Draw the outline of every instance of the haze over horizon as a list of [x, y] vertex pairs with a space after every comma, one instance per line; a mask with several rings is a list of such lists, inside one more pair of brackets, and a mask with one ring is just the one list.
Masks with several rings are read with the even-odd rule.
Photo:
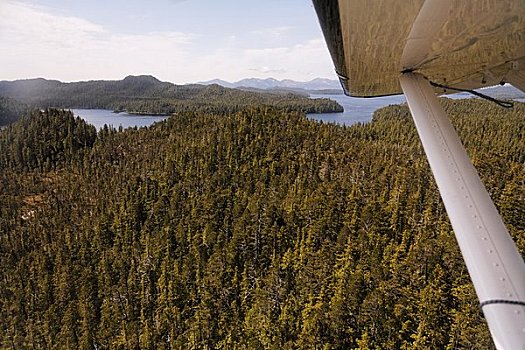
[[159, 0], [153, 4], [140, 0], [103, 2], [98, 0], [78, 2], [62, 0], [3, 0], [0, 4], [0, 49], [3, 53], [0, 57], [0, 80], [30, 79], [39, 77], [67, 82], [89, 80], [118, 80], [130, 75], [153, 75], [160, 80], [181, 84], [218, 79], [233, 82], [246, 78], [269, 78], [309, 81], [315, 78], [337, 79], [314, 12], [310, 0], [270, 0], [263, 3], [253, 0], [240, 2], [231, 0], [212, 3], [199, 0]]
[[[204, 85], [221, 82], [223, 83], [234, 84], [246, 81], [252, 80], [264, 82], [264, 81], [285, 82], [305, 83], [319, 81], [328, 81], [336, 83], [339, 88], [339, 80], [334, 78], [324, 78], [316, 77], [306, 80], [297, 80], [285, 78], [281, 79], [277, 79], [272, 76], [268, 76], [263, 78], [245, 77], [234, 81], [218, 78], [214, 78], [206, 80], [187, 82], [179, 85], [192, 84], [204, 84]], [[109, 79], [87, 79], [66, 81], [40, 76], [27, 78], [5, 79], [0, 78], [0, 81], [9, 81], [32, 80], [42, 79], [52, 81], [58, 81], [66, 83], [70, 83], [92, 81], [118, 81], [123, 80], [129, 77], [149, 77], [164, 82], [173, 83], [173, 82], [161, 79], [154, 75], [150, 74], [128, 74], [119, 78]]]

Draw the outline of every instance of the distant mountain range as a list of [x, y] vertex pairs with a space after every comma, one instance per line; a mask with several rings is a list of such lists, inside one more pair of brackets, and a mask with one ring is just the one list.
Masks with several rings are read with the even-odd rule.
[[[253, 91], [291, 91], [305, 94], [314, 93], [337, 94], [343, 94], [339, 81], [334, 79], [328, 79], [318, 78], [305, 82], [301, 82], [288, 79], [280, 80], [272, 78], [261, 79], [257, 78], [246, 78], [233, 83], [220, 79], [216, 79], [200, 82], [196, 84], [207, 85], [216, 84], [225, 87]], [[498, 98], [519, 99], [525, 98], [525, 93], [507, 84], [503, 86], [495, 86], [477, 90], [484, 94]], [[464, 93], [466, 97], [469, 93]]]
[[41, 78], [10, 81], [0, 81], [0, 96], [18, 99], [27, 103], [47, 101], [61, 105], [83, 105], [82, 101], [90, 100], [105, 101], [120, 99], [154, 98], [191, 99], [198, 99], [210, 92], [217, 92], [233, 94], [246, 94], [242, 90], [248, 90], [265, 93], [265, 96], [273, 96], [282, 92], [288, 93], [293, 92], [299, 92], [303, 95], [309, 91], [320, 90], [333, 90], [337, 92], [342, 92], [338, 81], [334, 80], [317, 78], [307, 82], [299, 82], [291, 80], [278, 80], [271, 78], [264, 79], [250, 78], [231, 83], [218, 79], [209, 81], [183, 85], [176, 85], [169, 82], [163, 82], [152, 76], [147, 75], [137, 76], [130, 75], [122, 80], [107, 81], [103, 80], [86, 81], [67, 83], [55, 80], [49, 80]]
[[257, 78], [246, 78], [233, 83], [219, 79], [215, 79], [198, 83], [196, 84], [208, 85], [215, 84], [230, 88], [235, 88], [251, 90], [289, 90], [301, 92], [320, 91], [329, 90], [334, 93], [342, 93], [342, 89], [338, 80], [319, 78], [304, 82], [295, 81], [289, 79], [279, 80], [272, 78], [261, 79]]

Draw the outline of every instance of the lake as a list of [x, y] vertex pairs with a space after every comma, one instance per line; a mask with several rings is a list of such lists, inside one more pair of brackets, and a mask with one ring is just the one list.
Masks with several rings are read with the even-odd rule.
[[[336, 101], [344, 108], [344, 112], [340, 113], [331, 113], [307, 114], [307, 117], [312, 119], [329, 123], [343, 124], [348, 126], [359, 122], [364, 123], [371, 121], [373, 112], [378, 109], [390, 105], [405, 103], [406, 101], [404, 95], [400, 95], [372, 98], [361, 98], [349, 97], [343, 94], [337, 95], [331, 95], [311, 94], [310, 98], [328, 98]], [[472, 94], [465, 92], [461, 92], [459, 93], [446, 95], [447, 98], [457, 99], [476, 98]], [[518, 98], [514, 101], [525, 102], [524, 98]]]
[[[373, 98], [360, 98], [350, 97], [343, 95], [329, 95], [311, 94], [310, 98], [329, 98], [338, 102], [344, 108], [344, 112], [338, 113], [329, 113], [309, 114], [306, 116], [312, 119], [329, 123], [343, 124], [348, 126], [357, 123], [365, 123], [371, 121], [374, 110], [390, 105], [405, 103], [405, 99], [403, 95], [399, 95]], [[120, 125], [124, 128], [137, 126], [138, 127], [151, 125], [155, 122], [163, 120], [167, 118], [166, 116], [150, 115], [141, 115], [129, 114], [124, 112], [116, 113], [110, 110], [98, 109], [71, 109], [75, 116], [79, 116], [98, 129], [102, 128], [104, 124], [111, 125], [117, 129]], [[448, 98], [468, 98], [473, 96], [465, 93], [447, 95]], [[519, 101], [524, 99], [516, 99]]]
[[[364, 123], [370, 121], [373, 113], [376, 109], [393, 104], [397, 104], [405, 102], [403, 95], [374, 98], [354, 98], [343, 95], [311, 95], [312, 98], [329, 98], [338, 102], [344, 108], [344, 112], [338, 113], [330, 113], [308, 114], [307, 116], [312, 119], [325, 122], [334, 122], [338, 124], [350, 125], [360, 122]], [[158, 121], [166, 119], [168, 117], [155, 115], [136, 115], [123, 112], [119, 113], [104, 109], [71, 109], [75, 116], [79, 116], [98, 129], [102, 128], [106, 124], [111, 125], [117, 129], [120, 125], [124, 128], [138, 126], [136, 127], [148, 126]]]
[[116, 128], [122, 126], [123, 128], [149, 126], [155, 122], [164, 120], [168, 116], [150, 115], [140, 115], [125, 113], [126, 112], [115, 113], [111, 110], [99, 109], [71, 109], [74, 115], [80, 117], [90, 124], [94, 125], [97, 129], [101, 129], [105, 124], [109, 126], [110, 125]]
[[361, 98], [349, 97], [343, 94], [337, 95], [325, 95], [311, 94], [310, 98], [328, 98], [336, 101], [344, 108], [344, 112], [338, 113], [330, 113], [306, 114], [309, 118], [320, 121], [347, 125], [351, 125], [357, 123], [364, 123], [369, 122], [372, 118], [373, 112], [378, 109], [385, 106], [403, 103], [406, 101], [403, 95], [399, 95], [373, 98]]

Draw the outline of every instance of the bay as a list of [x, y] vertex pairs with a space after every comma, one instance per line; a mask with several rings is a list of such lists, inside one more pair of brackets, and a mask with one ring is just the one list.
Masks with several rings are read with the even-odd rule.
[[[310, 98], [328, 98], [336, 101], [344, 108], [344, 112], [338, 113], [329, 113], [307, 114], [307, 117], [318, 121], [322, 121], [328, 123], [334, 123], [348, 126], [357, 123], [365, 123], [371, 121], [374, 111], [385, 106], [406, 103], [405, 95], [396, 95], [383, 97], [369, 98], [360, 98], [350, 97], [343, 94], [333, 95], [310, 94]], [[477, 98], [466, 92], [459, 93], [446, 95], [446, 98], [456, 99]], [[525, 99], [519, 98], [514, 101], [525, 101]]]
[[121, 128], [149, 126], [155, 122], [164, 120], [168, 116], [150, 115], [143, 115], [131, 114], [124, 112], [116, 113], [110, 110], [102, 109], [71, 109], [74, 115], [83, 119], [90, 124], [94, 125], [98, 129], [104, 128], [104, 125], [112, 126], [116, 128], [123, 127]]
[[348, 126], [357, 123], [365, 123], [371, 121], [372, 117], [374, 111], [385, 106], [403, 103], [406, 101], [403, 95], [398, 95], [373, 98], [361, 98], [349, 97], [343, 94], [337, 95], [331, 95], [311, 94], [310, 98], [328, 98], [336, 101], [344, 108], [344, 112], [336, 113], [323, 113], [307, 114], [307, 117], [318, 121], [322, 121], [328, 123], [334, 123]]

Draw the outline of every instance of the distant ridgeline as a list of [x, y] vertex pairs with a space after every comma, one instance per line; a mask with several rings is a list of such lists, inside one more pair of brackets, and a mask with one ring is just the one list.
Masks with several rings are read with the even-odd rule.
[[[52, 80], [38, 79], [11, 81], [0, 81], [0, 96], [6, 97], [17, 100], [33, 108], [46, 108], [50, 107], [67, 108], [97, 108], [136, 113], [161, 114], [167, 115], [177, 112], [193, 111], [197, 110], [216, 113], [227, 113], [237, 111], [246, 107], [269, 106], [281, 108], [288, 111], [299, 111], [311, 113], [342, 112], [342, 108], [337, 102], [326, 99], [310, 99], [306, 96], [290, 92], [253, 92], [227, 88], [216, 85], [177, 85], [166, 82], [162, 82], [151, 76], [129, 76], [120, 81], [94, 81], [67, 83]], [[0, 100], [0, 104], [5, 103], [4, 99]]]
[[[98, 131], [67, 111], [55, 110], [36, 112], [0, 131], [0, 348], [128, 349], [492, 349], [491, 338], [406, 105], [390, 106], [376, 112], [374, 122], [346, 127], [309, 121], [302, 113], [264, 107], [244, 109], [224, 116], [205, 112], [181, 112], [148, 128], [130, 128], [120, 132], [108, 127]], [[483, 100], [442, 100], [520, 251], [525, 253], [525, 140], [525, 107], [520, 102], [510, 111]], [[231, 91], [213, 87], [206, 92], [217, 90], [227, 95]]]

